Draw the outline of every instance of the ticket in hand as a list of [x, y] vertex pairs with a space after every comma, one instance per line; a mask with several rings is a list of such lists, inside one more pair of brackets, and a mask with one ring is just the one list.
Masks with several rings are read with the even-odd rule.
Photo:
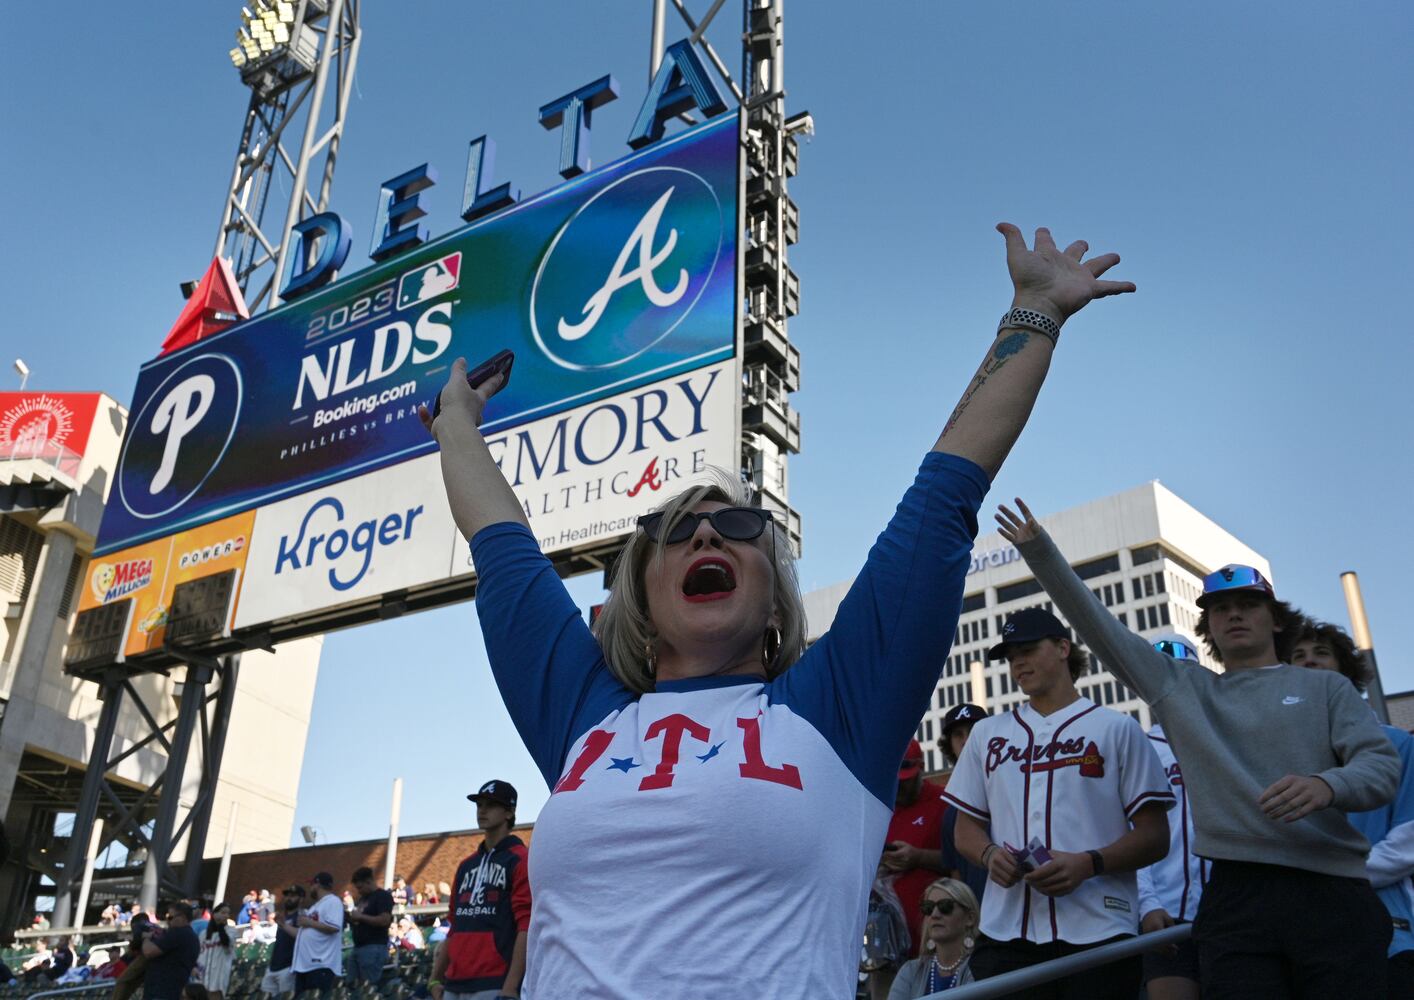
[[1042, 867], [1050, 863], [1054, 858], [1039, 837], [1033, 837], [1028, 846], [1029, 858], [1035, 867]]
[[1021, 850], [1004, 841], [1003, 846], [1013, 859], [1023, 874], [1031, 872], [1035, 866], [1030, 859], [1030, 850]]

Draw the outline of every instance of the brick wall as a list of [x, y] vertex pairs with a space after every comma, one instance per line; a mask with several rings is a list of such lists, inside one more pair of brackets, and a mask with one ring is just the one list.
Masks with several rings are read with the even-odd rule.
[[[282, 887], [295, 882], [306, 883], [316, 872], [327, 871], [334, 875], [336, 891], [341, 893], [347, 888], [351, 873], [360, 866], [369, 866], [381, 884], [386, 861], [387, 843], [385, 839], [292, 848], [232, 855], [225, 900], [237, 906], [242, 896], [251, 889], [268, 889], [277, 894]], [[458, 831], [449, 833], [403, 837], [398, 842], [396, 869], [414, 890], [419, 890], [427, 883], [451, 882], [459, 863], [479, 847], [483, 836], [477, 831]], [[532, 824], [515, 827], [513, 832], [529, 845], [531, 841]]]

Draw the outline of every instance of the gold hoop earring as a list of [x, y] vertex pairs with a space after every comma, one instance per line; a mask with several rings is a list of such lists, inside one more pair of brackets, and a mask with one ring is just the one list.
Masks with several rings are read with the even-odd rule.
[[774, 667], [780, 655], [783, 639], [781, 631], [777, 626], [771, 626], [766, 631], [764, 639], [762, 657], [763, 665], [768, 671]]
[[656, 646], [652, 637], [645, 640], [644, 648], [645, 668], [650, 676], [656, 676], [657, 664], [657, 653]]

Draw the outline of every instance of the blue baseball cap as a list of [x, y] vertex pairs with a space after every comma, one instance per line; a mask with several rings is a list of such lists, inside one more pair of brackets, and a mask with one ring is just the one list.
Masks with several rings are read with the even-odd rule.
[[1273, 587], [1267, 579], [1254, 567], [1239, 564], [1229, 564], [1206, 576], [1203, 582], [1203, 594], [1197, 598], [1196, 603], [1201, 609], [1205, 609], [1218, 595], [1239, 591], [1248, 591], [1260, 594], [1273, 601], [1276, 599]]
[[1070, 631], [1055, 615], [1041, 607], [1022, 609], [1007, 617], [1003, 626], [1000, 641], [988, 650], [987, 656], [989, 660], [1005, 659], [1007, 645], [1018, 645], [1037, 641], [1047, 638], [1060, 638], [1071, 639]]

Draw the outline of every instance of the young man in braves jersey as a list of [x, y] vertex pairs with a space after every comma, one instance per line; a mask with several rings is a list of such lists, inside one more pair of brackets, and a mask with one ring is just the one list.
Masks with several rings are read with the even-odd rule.
[[[1010, 615], [988, 658], [1008, 660], [1012, 679], [1029, 700], [1015, 711], [977, 722], [947, 787], [945, 799], [960, 811], [956, 833], [958, 849], [988, 870], [993, 884], [983, 901], [981, 933], [970, 967], [980, 980], [1135, 935], [1139, 923], [1135, 870], [1161, 858], [1169, 846], [1166, 812], [1175, 800], [1155, 753], [1135, 720], [1082, 698], [1074, 686], [1087, 660], [1057, 617], [1038, 607]], [[1011, 995], [1024, 997], [1132, 1000], [1140, 985], [1143, 961], [1137, 957]], [[1020, 861], [1012, 851], [1027, 852], [1032, 845], [1043, 846], [1050, 859]]]
[[1301, 619], [1254, 566], [1228, 565], [1205, 577], [1196, 632], [1223, 668], [1221, 673], [1167, 656], [1120, 623], [1080, 579], [1021, 500], [1018, 514], [1004, 507], [998, 515], [1002, 535], [1014, 544], [1048, 594], [1112, 671], [1150, 705], [1183, 765], [1184, 785], [1191, 790], [1196, 852], [1212, 862], [1193, 930], [1204, 998], [1289, 996], [1371, 998], [1387, 996], [1385, 953], [1391, 938], [1389, 916], [1367, 880], [1368, 841], [1345, 814], [1378, 808], [1396, 795], [1401, 759], [1354, 688], [1339, 675], [1297, 668], [1286, 662]]
[[[1366, 864], [1367, 877], [1389, 913], [1394, 930], [1388, 953], [1388, 989], [1390, 998], [1414, 997], [1414, 902], [1414, 890], [1410, 880], [1414, 873], [1414, 736], [1392, 725], [1380, 726], [1400, 756], [1401, 772], [1398, 791], [1393, 801], [1377, 809], [1349, 814], [1347, 818], [1372, 844]], [[1347, 633], [1336, 625], [1307, 621], [1292, 649], [1291, 665], [1335, 671], [1346, 677], [1361, 692], [1371, 678], [1370, 669]]]
[[531, 895], [527, 869], [527, 847], [512, 832], [518, 795], [508, 782], [493, 779], [467, 798], [477, 804], [478, 823], [484, 838], [477, 851], [461, 863], [456, 873], [449, 908], [451, 930], [434, 958], [430, 987], [434, 1000], [495, 1000], [502, 997], [518, 998], [526, 966], [526, 944], [531, 912]]
[[[1208, 862], [1193, 853], [1194, 828], [1186, 788], [1179, 763], [1160, 725], [1155, 723], [1148, 734], [1178, 800], [1169, 817], [1170, 841], [1167, 857], [1137, 872], [1142, 932], [1149, 933], [1182, 923], [1190, 923], [1195, 918], [1208, 870]], [[1199, 1000], [1199, 973], [1197, 947], [1190, 938], [1177, 945], [1143, 954], [1145, 988], [1150, 1000]], [[1196, 641], [1175, 632], [1154, 636], [1154, 648], [1178, 660], [1199, 663]]]

